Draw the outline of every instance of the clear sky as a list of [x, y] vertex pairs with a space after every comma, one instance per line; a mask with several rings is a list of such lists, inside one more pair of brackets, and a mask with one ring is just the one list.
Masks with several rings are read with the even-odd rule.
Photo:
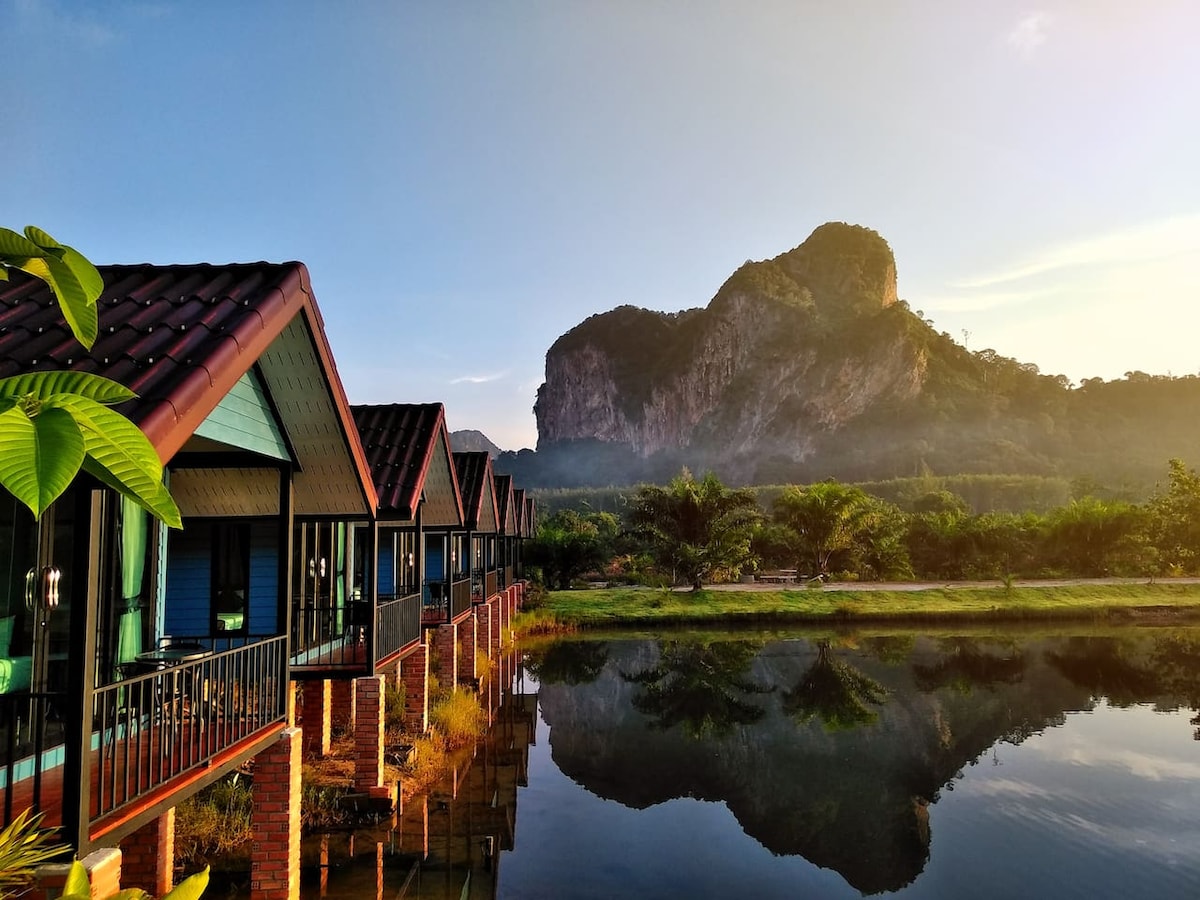
[[585, 317], [626, 303], [667, 311], [704, 305], [739, 264], [785, 252], [830, 219], [865, 225], [883, 234], [897, 255], [900, 296], [971, 350], [989, 348], [1070, 378], [1200, 373], [1200, 6], [1196, 1], [965, 2], [961, 0], [740, 0], [461, 0], [414, 2], [160, 2], [0, 0], [0, 68], [2, 83], [0, 225], [37, 224], [100, 263], [298, 260], [306, 262], [351, 402], [445, 402], [451, 429], [480, 428], [506, 450], [535, 444], [532, 406], [549, 344]]

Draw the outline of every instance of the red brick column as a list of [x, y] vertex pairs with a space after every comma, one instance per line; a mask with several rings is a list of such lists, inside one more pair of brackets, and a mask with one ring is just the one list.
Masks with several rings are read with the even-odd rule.
[[428, 700], [429, 648], [424, 644], [420, 644], [399, 662], [400, 676], [405, 692], [405, 710], [404, 717], [406, 730], [415, 734], [424, 734], [428, 726]]
[[474, 681], [478, 675], [475, 665], [475, 652], [477, 636], [477, 621], [473, 612], [458, 626], [461, 639], [461, 650], [459, 656], [457, 671], [457, 677], [459, 681]]
[[351, 680], [346, 679], [330, 680], [331, 728], [346, 731], [353, 729], [355, 718], [354, 691]]
[[254, 767], [252, 826], [254, 837], [251, 850], [251, 900], [299, 900], [301, 773], [302, 731], [292, 727], [281, 733], [279, 739], [256, 756]]
[[169, 892], [173, 884], [175, 822], [175, 809], [171, 808], [160, 816], [128, 835], [121, 842], [122, 861], [121, 866], [121, 877], [126, 888], [139, 887], [154, 896], [161, 896]]
[[429, 833], [429, 800], [427, 795], [421, 795], [406, 806], [407, 811], [403, 820], [400, 843], [402, 853], [415, 855], [422, 859], [428, 858], [430, 848]]
[[497, 594], [488, 602], [489, 612], [490, 644], [490, 652], [493, 657], [499, 653], [501, 644], [501, 615], [502, 595]]
[[436, 627], [434, 638], [438, 656], [438, 670], [436, 674], [443, 688], [452, 689], [457, 685], [458, 651], [457, 637], [458, 627], [452, 623]]
[[369, 792], [383, 786], [384, 717], [383, 713], [384, 691], [384, 675], [355, 678], [354, 685], [356, 712], [354, 762], [354, 784], [356, 791]]
[[331, 746], [331, 684], [328, 679], [307, 680], [303, 685], [302, 720], [304, 754], [322, 757], [329, 754]]
[[475, 607], [473, 614], [476, 621], [476, 645], [486, 653], [489, 658], [493, 657], [491, 638], [491, 608], [489, 604], [482, 604]]

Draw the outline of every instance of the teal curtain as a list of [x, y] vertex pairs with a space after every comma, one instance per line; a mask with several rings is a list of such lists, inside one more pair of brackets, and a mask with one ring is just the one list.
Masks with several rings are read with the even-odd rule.
[[121, 501], [120, 519], [121, 573], [122, 610], [118, 620], [117, 651], [116, 660], [118, 664], [132, 662], [142, 650], [142, 619], [143, 613], [141, 601], [149, 535], [148, 516], [138, 505], [123, 497]]

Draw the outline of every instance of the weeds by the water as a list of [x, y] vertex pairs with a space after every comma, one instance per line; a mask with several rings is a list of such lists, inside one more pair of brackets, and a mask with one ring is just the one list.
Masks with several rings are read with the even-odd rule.
[[443, 776], [447, 769], [447, 745], [443, 736], [434, 729], [426, 734], [415, 739], [402, 769], [406, 779], [405, 793], [420, 793], [429, 789]]
[[482, 685], [490, 674], [492, 665], [492, 659], [483, 648], [477, 647], [475, 651], [475, 669], [476, 677]]
[[249, 778], [242, 773], [236, 772], [215, 783], [179, 804], [176, 813], [175, 844], [175, 862], [189, 868], [210, 864], [246, 848], [253, 835], [251, 822], [253, 795]]
[[430, 709], [430, 722], [445, 738], [450, 748], [464, 745], [479, 738], [486, 729], [486, 715], [475, 693], [462, 687], [458, 687], [442, 697]]
[[402, 683], [397, 685], [394, 679], [388, 679], [385, 691], [385, 700], [384, 723], [385, 731], [389, 732], [403, 729], [406, 698], [406, 689]]

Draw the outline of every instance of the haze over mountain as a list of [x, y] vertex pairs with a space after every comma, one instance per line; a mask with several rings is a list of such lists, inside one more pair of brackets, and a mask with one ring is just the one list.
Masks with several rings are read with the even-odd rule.
[[1171, 456], [1189, 457], [1200, 442], [1200, 378], [1129, 373], [1118, 381], [1086, 380], [1079, 386], [988, 349], [970, 351], [897, 297], [895, 257], [884, 238], [866, 227], [830, 222], [816, 229], [801, 245], [770, 260], [747, 262], [731, 275], [705, 307], [666, 314], [625, 305], [589, 318], [557, 339], [546, 354], [545, 380], [537, 396], [538, 453], [501, 454], [498, 468], [520, 474], [530, 485], [629, 484], [641, 479], [663, 480], [685, 465], [697, 470], [711, 468], [729, 480], [750, 483], [898, 477], [926, 474], [987, 473], [1087, 476], [1104, 481], [1153, 481]]
[[480, 430], [468, 429], [455, 431], [450, 433], [450, 443], [454, 451], [463, 452], [473, 452], [486, 451], [494, 461], [503, 451], [484, 434]]

